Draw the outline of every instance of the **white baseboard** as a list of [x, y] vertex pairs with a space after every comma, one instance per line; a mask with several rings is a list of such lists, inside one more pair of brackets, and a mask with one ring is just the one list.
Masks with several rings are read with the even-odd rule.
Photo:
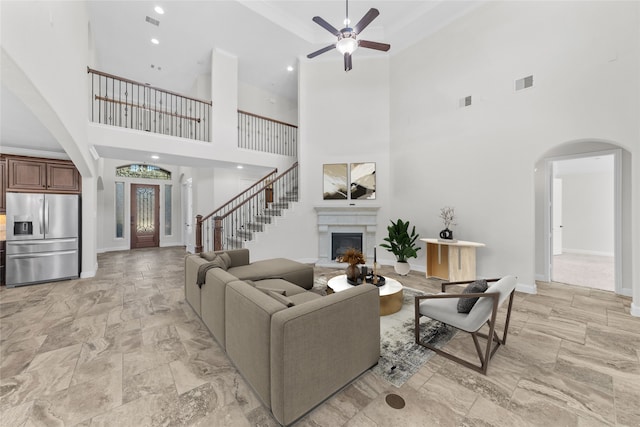
[[631, 304], [630, 314], [635, 317], [640, 317], [640, 306], [634, 303]]
[[533, 284], [517, 283], [516, 287], [516, 291], [517, 291], [530, 294], [537, 294], [537, 287], [535, 283]]
[[610, 257], [614, 257], [614, 253], [611, 252], [595, 251], [578, 249], [564, 248], [562, 249], [563, 253], [573, 254], [586, 255], [603, 256]]
[[534, 277], [535, 280], [538, 281], [547, 281], [544, 275], [545, 274], [536, 274]]
[[97, 270], [93, 270], [91, 271], [85, 271], [81, 272], [80, 277], [82, 279], [95, 277]]

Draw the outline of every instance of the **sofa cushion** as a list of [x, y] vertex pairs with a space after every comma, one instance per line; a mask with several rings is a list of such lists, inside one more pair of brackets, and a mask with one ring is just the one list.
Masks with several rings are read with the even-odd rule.
[[256, 288], [268, 294], [273, 293], [280, 294], [278, 295], [286, 296], [286, 290], [281, 289], [269, 288], [256, 285]]
[[230, 266], [231, 268], [232, 262], [231, 258], [229, 254], [225, 252], [218, 254], [218, 258], [224, 263], [225, 267], [226, 268], [223, 269], [228, 270]]
[[200, 253], [200, 257], [208, 261], [213, 261], [217, 256], [216, 252], [212, 251], [208, 251], [210, 252], [202, 252]]
[[250, 279], [256, 281], [266, 279], [282, 279], [309, 290], [313, 285], [313, 266], [300, 263], [292, 260], [280, 258], [252, 262], [252, 264], [230, 267], [228, 271], [241, 280]]
[[288, 297], [296, 306], [303, 304], [323, 297], [318, 294], [313, 292], [304, 292]]
[[285, 291], [285, 295], [289, 297], [298, 294], [303, 293], [306, 291], [299, 286], [282, 279], [263, 279], [265, 280], [254, 281], [256, 287], [260, 287], [272, 289], [276, 289]]

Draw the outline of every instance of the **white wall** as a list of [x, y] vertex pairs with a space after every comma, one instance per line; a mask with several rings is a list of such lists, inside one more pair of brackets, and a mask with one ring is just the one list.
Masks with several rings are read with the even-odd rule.
[[609, 172], [572, 174], [556, 176], [562, 180], [563, 195], [562, 200], [563, 252], [613, 256], [614, 252], [614, 189], [613, 172]]
[[274, 94], [243, 82], [238, 82], [238, 109], [243, 111], [248, 112], [279, 121], [294, 125], [298, 124], [298, 108], [297, 101], [288, 99]]
[[[535, 238], [534, 203], [534, 169], [536, 161], [548, 150], [565, 142], [593, 138], [608, 139], [638, 154], [640, 143], [636, 116], [640, 113], [636, 95], [640, 89], [638, 74], [638, 4], [599, 2], [489, 2], [470, 15], [463, 17], [431, 37], [393, 57], [391, 65], [391, 153], [393, 212], [404, 217], [418, 217], [420, 234], [433, 236], [442, 228], [437, 212], [444, 205], [455, 206], [459, 219], [453, 237], [486, 243], [488, 247], [478, 250], [478, 273], [482, 276], [516, 274], [521, 284], [534, 289]], [[534, 88], [514, 92], [514, 80], [534, 74]], [[473, 106], [459, 108], [459, 99], [473, 95]]]

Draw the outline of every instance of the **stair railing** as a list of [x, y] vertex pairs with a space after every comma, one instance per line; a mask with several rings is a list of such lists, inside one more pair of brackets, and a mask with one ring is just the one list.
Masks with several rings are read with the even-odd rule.
[[276, 177], [277, 169], [260, 180], [251, 187], [208, 215], [196, 215], [196, 237], [195, 252], [229, 249], [235, 249], [243, 247], [245, 241], [252, 232], [257, 231], [252, 228], [270, 223], [273, 216], [279, 215], [282, 204], [297, 201], [298, 163], [296, 162], [291, 167]]

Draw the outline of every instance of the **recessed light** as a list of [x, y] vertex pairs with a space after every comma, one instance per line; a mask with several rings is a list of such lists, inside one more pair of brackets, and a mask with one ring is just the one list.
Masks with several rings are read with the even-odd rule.
[[243, 169], [243, 166], [241, 165], [237, 165], [237, 169]]
[[287, 66], [287, 71], [292, 72], [294, 70], [293, 66]]
[[155, 38], [152, 38], [151, 41], [153, 44], [157, 45], [159, 44], [159, 40]]
[[159, 158], [159, 156], [157, 155], [152, 155], [151, 158], [155, 160], [158, 160]]
[[164, 14], [164, 11], [162, 7], [160, 6], [156, 6], [154, 9], [155, 12], [161, 15]]

